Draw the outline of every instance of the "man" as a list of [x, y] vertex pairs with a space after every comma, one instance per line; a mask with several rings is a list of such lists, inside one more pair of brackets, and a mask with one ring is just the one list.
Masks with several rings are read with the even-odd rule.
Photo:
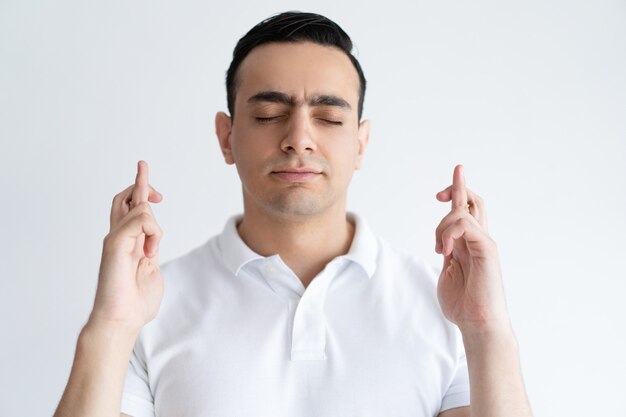
[[436, 251], [445, 257], [439, 281], [431, 269], [374, 236], [363, 219], [346, 211], [346, 193], [353, 171], [359, 168], [369, 139], [369, 121], [360, 121], [366, 82], [347, 35], [334, 22], [316, 14], [284, 13], [260, 23], [238, 42], [227, 78], [229, 116], [221, 112], [216, 115], [216, 131], [225, 162], [236, 165], [243, 186], [244, 214], [230, 219], [222, 233], [188, 254], [158, 268], [158, 246], [162, 233], [149, 206], [163, 198], [149, 183], [147, 163], [139, 161], [136, 182], [113, 199], [110, 232], [105, 239], [94, 310], [79, 337], [72, 374], [55, 416], [86, 415], [117, 416], [121, 412], [132, 416], [211, 415], [332, 416], [355, 415], [390, 416], [531, 416], [522, 380], [516, 343], [506, 312], [497, 249], [487, 233], [484, 203], [465, 186], [461, 165], [454, 169], [452, 185], [436, 195], [439, 201], [451, 203], [452, 209], [436, 229]]

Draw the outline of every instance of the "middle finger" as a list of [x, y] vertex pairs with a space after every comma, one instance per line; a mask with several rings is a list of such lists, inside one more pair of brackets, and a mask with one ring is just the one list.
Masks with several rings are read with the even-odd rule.
[[452, 185], [451, 192], [452, 209], [459, 208], [466, 210], [468, 201], [467, 196], [467, 191], [465, 186], [465, 182], [463, 174], [463, 166], [459, 164], [455, 168], [453, 174], [453, 181]]
[[146, 162], [140, 160], [137, 165], [137, 173], [131, 199], [132, 204], [131, 208], [141, 203], [149, 201], [148, 200], [149, 195], [148, 166]]

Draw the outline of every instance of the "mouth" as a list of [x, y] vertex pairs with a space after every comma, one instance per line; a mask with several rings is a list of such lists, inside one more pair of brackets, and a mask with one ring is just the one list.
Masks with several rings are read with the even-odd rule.
[[317, 169], [311, 168], [304, 168], [291, 168], [279, 169], [272, 171], [271, 175], [283, 181], [292, 182], [305, 182], [313, 180], [319, 177], [323, 173]]

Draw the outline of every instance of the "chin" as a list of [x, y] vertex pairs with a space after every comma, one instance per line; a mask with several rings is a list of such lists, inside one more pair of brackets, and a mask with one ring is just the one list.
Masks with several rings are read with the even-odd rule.
[[283, 194], [278, 195], [268, 201], [267, 202], [267, 207], [272, 211], [282, 215], [298, 217], [308, 217], [316, 215], [323, 211], [325, 207], [321, 202], [319, 198], [313, 197], [309, 195], [305, 195], [298, 193], [290, 193], [289, 195]]

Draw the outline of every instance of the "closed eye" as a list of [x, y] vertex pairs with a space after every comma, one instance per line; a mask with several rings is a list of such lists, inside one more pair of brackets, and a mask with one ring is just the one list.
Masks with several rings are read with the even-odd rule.
[[275, 116], [271, 117], [255, 117], [256, 121], [260, 123], [270, 123], [277, 120], [281, 118], [283, 116]]
[[[285, 116], [274, 116], [270, 117], [255, 117], [255, 120], [259, 123], [263, 124], [267, 123], [271, 123], [279, 120], [283, 118]], [[343, 122], [329, 119], [320, 118], [317, 120], [319, 120], [327, 124], [339, 126], [343, 125]]]
[[344, 123], [340, 121], [336, 121], [328, 119], [319, 119], [322, 121], [329, 124], [333, 125], [337, 125], [339, 126], [343, 124]]

